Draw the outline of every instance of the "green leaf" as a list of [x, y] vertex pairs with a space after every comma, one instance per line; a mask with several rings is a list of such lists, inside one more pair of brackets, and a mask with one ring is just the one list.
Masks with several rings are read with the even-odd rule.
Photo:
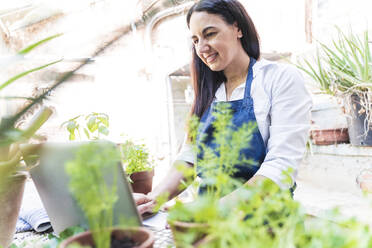
[[79, 226], [72, 226], [74, 227], [70, 227], [66, 229], [59, 234], [59, 237], [62, 239], [66, 239], [77, 234], [81, 233], [85, 231], [85, 229]]
[[95, 132], [93, 131], [97, 130], [98, 126], [96, 123], [96, 118], [97, 117], [93, 116], [91, 118], [90, 116], [88, 123], [87, 121], [87, 126], [90, 132]]
[[[120, 160], [120, 155], [118, 150], [114, 144], [110, 143], [105, 143], [91, 142], [79, 148], [76, 152], [75, 158], [71, 161], [67, 162], [65, 168], [70, 180], [69, 183], [69, 189], [77, 201], [84, 213], [90, 229], [93, 233], [93, 238], [97, 248], [102, 248], [109, 247], [110, 239], [110, 233], [108, 229], [113, 223], [113, 213], [114, 205], [118, 198], [117, 193], [117, 179], [118, 163]], [[110, 175], [111, 179], [106, 178]]]
[[88, 139], [90, 139], [90, 135], [88, 129], [84, 128], [84, 132]]
[[109, 130], [104, 126], [99, 126], [99, 130], [98, 128], [99, 133], [103, 134], [107, 136], [109, 134]]
[[42, 40], [30, 45], [19, 52], [18, 53], [18, 54], [23, 55], [27, 54], [29, 52], [35, 48], [45, 43], [62, 35], [62, 32], [61, 34], [57, 34], [46, 38]]
[[370, 48], [369, 49], [369, 44], [368, 31], [366, 31], [364, 35], [364, 44], [363, 49], [364, 47], [363, 60], [363, 68], [364, 72], [363, 76], [363, 80], [367, 81], [368, 80], [372, 78], [372, 66], [370, 63], [372, 62]]
[[69, 136], [69, 140], [75, 140], [76, 137], [74, 132], [70, 132]]
[[69, 121], [67, 125], [67, 127], [66, 127], [69, 132], [74, 132], [77, 127], [76, 123], [73, 121]]
[[85, 229], [81, 227], [77, 226], [73, 226], [66, 229], [59, 234], [59, 237], [53, 234], [48, 234], [48, 243], [43, 246], [43, 248], [58, 248], [61, 242], [70, 237], [76, 235], [85, 231]]
[[109, 123], [108, 118], [104, 117], [98, 117], [98, 119], [104, 126], [109, 127]]
[[39, 67], [34, 68], [30, 70], [23, 72], [11, 78], [2, 84], [0, 86], [0, 90], [1, 90], [9, 85], [20, 78], [21, 78], [33, 72], [38, 71], [42, 69], [52, 65], [58, 63], [62, 61], [62, 59], [55, 61], [44, 65]]

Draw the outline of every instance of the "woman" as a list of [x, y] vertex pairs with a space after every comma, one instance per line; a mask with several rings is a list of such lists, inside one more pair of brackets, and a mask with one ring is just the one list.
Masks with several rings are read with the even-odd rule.
[[[240, 126], [247, 122], [256, 122], [258, 127], [253, 136], [250, 148], [243, 150], [246, 156], [256, 161], [255, 166], [248, 168], [241, 166], [238, 170], [238, 176], [244, 179], [248, 185], [263, 180], [270, 179], [283, 189], [288, 189], [295, 186], [296, 170], [303, 156], [307, 139], [310, 121], [311, 99], [305, 88], [303, 79], [300, 73], [292, 66], [270, 62], [260, 58], [260, 49], [258, 35], [254, 25], [243, 6], [236, 0], [201, 0], [190, 9], [187, 15], [187, 23], [192, 35], [193, 49], [193, 59], [191, 67], [191, 72], [195, 95], [192, 113], [199, 117], [204, 124], [203, 128], [198, 135], [209, 134], [213, 131], [211, 118], [213, 110], [210, 106], [222, 102], [233, 102], [233, 120], [235, 125]], [[167, 191], [172, 199], [178, 192], [178, 186], [183, 178], [182, 174], [176, 170], [174, 166], [169, 172], [165, 180], [148, 195], [135, 195], [138, 208], [140, 213], [151, 211], [156, 197]], [[181, 163], [193, 166], [196, 157], [186, 139], [175, 163]], [[211, 141], [208, 137], [204, 142], [207, 146], [211, 147]], [[291, 178], [291, 182], [285, 182], [286, 175]]]

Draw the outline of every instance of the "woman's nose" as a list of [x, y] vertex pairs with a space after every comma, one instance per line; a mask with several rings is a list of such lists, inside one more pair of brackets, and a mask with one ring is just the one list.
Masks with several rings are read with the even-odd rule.
[[202, 40], [200, 41], [199, 42], [197, 48], [198, 53], [201, 54], [209, 51], [210, 47], [208, 43], [206, 41]]

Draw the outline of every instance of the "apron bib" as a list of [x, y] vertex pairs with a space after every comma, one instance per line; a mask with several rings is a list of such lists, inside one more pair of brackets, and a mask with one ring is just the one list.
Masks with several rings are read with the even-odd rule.
[[[215, 151], [216, 149], [216, 143], [215, 145], [213, 136], [214, 130], [213, 123], [215, 120], [214, 113], [219, 104], [229, 104], [232, 112], [232, 122], [235, 130], [237, 129], [246, 123], [252, 123], [256, 125], [255, 129], [252, 133], [252, 137], [249, 144], [247, 144], [247, 148], [241, 150], [239, 155], [253, 161], [253, 164], [249, 163], [245, 164], [241, 162], [235, 165], [236, 171], [232, 177], [243, 180], [245, 182], [251, 178], [257, 171], [264, 160], [266, 153], [266, 147], [258, 128], [256, 118], [254, 112], [253, 100], [250, 95], [252, 81], [253, 79], [253, 72], [252, 68], [256, 61], [254, 58], [250, 58], [250, 61], [248, 73], [246, 80], [244, 98], [240, 100], [225, 102], [213, 102], [209, 108], [205, 112], [200, 120], [200, 124], [196, 139], [196, 143], [199, 147], [197, 156], [197, 160], [200, 161], [203, 157], [203, 151], [201, 148], [201, 143]], [[203, 172], [197, 167], [198, 176], [203, 178]], [[216, 155], [219, 155], [216, 150]], [[203, 191], [202, 187], [200, 191]]]

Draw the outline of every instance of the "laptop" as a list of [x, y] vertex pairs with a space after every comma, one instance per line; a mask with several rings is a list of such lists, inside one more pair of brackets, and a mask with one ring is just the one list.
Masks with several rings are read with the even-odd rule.
[[[87, 220], [78, 204], [69, 191], [69, 178], [65, 170], [65, 166], [66, 162], [73, 160], [76, 152], [81, 146], [88, 142], [71, 142], [69, 143], [44, 143], [39, 150], [40, 154], [39, 164], [31, 169], [30, 173], [43, 204], [50, 219], [54, 231], [58, 234], [69, 227], [78, 225], [88, 229]], [[116, 167], [117, 179], [117, 189], [118, 199], [114, 206], [114, 218], [113, 225], [124, 224], [123, 220], [132, 226], [142, 226], [142, 219], [137, 210], [137, 207], [132, 195], [132, 191], [120, 161]], [[98, 144], [103, 146], [111, 145], [116, 146], [112, 142], [105, 141]], [[110, 180], [105, 178], [106, 182]]]

